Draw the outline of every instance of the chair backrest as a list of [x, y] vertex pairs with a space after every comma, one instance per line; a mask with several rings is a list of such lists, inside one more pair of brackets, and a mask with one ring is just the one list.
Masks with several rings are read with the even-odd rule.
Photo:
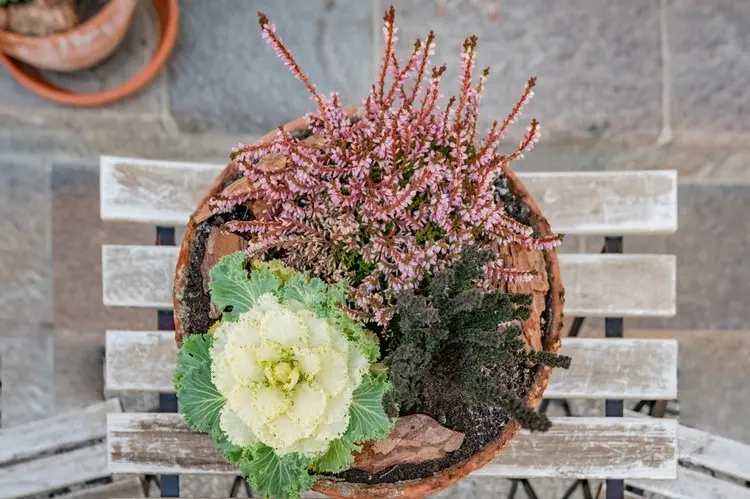
[[25, 424], [0, 429], [0, 499], [25, 497], [57, 492], [56, 497], [67, 499], [90, 497], [113, 497], [114, 492], [143, 497], [140, 481], [133, 476], [111, 484], [81, 488], [78, 492], [60, 495], [60, 491], [72, 486], [109, 477], [110, 473], [107, 467], [107, 445], [101, 442], [106, 433], [106, 414], [121, 412], [121, 405], [117, 399], [111, 399], [101, 403]]
[[[566, 476], [582, 478], [626, 478], [659, 479], [676, 477], [676, 422], [663, 420], [628, 418], [557, 418], [550, 433], [522, 434], [488, 466], [476, 473], [497, 476]], [[677, 228], [676, 173], [669, 171], [643, 171], [639, 172], [561, 173], [529, 173], [520, 175], [556, 231], [571, 235], [611, 235], [671, 233]], [[563, 351], [573, 357], [573, 368], [554, 373], [546, 396], [560, 398], [666, 399], [676, 397], [676, 341], [670, 340], [613, 339], [563, 339]], [[594, 317], [671, 316], [675, 313], [675, 257], [667, 255], [561, 254], [560, 258], [566, 292], [565, 315]], [[185, 163], [105, 157], [101, 161], [101, 214], [103, 219], [141, 222], [156, 225], [184, 225], [207, 187], [224, 165]], [[233, 473], [203, 436], [189, 432], [178, 414], [122, 414], [109, 417], [108, 436], [111, 469], [118, 473]], [[171, 287], [177, 255], [177, 247], [105, 245], [102, 249], [103, 298], [105, 305], [171, 308]], [[175, 347], [170, 332], [109, 331], [107, 335], [106, 384], [108, 390], [171, 392]], [[591, 459], [590, 452], [596, 450], [598, 459]]]

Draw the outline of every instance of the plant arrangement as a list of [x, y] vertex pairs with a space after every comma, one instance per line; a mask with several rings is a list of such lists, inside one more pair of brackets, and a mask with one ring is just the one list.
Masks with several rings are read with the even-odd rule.
[[478, 111], [489, 69], [474, 80], [477, 37], [469, 37], [462, 47], [459, 94], [440, 106], [440, 84], [446, 66], [431, 68], [434, 34], [416, 42], [407, 61], [396, 58], [395, 12], [392, 6], [384, 16], [385, 51], [377, 78], [359, 110], [345, 110], [336, 94], [321, 95], [284, 45], [266, 15], [258, 13], [262, 36], [310, 93], [317, 111], [256, 143], [234, 148], [230, 163], [192, 217], [183, 242], [175, 282], [176, 339], [181, 345], [174, 382], [187, 425], [212, 436], [218, 449], [265, 496], [294, 498], [313, 487], [322, 492], [377, 497], [393, 493], [393, 486], [421, 494], [441, 489], [489, 460], [522, 427], [544, 432], [550, 420], [533, 410], [552, 367], [568, 367], [570, 358], [557, 355], [562, 292], [554, 249], [560, 242], [507, 167], [538, 142], [540, 125], [533, 119], [521, 144], [509, 155], [497, 152], [503, 138], [533, 94], [533, 78], [508, 116], [480, 137]]

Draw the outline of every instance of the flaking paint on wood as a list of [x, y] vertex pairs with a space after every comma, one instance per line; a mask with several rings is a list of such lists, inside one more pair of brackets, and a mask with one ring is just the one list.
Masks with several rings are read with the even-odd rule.
[[[484, 469], [476, 475], [596, 478], [619, 478], [632, 477], [673, 479], [676, 475], [676, 422], [669, 420], [657, 420], [602, 418], [554, 418], [552, 430], [546, 433], [522, 433]], [[108, 416], [108, 438], [110, 471], [114, 473], [156, 473], [202, 474], [206, 473], [235, 474], [237, 469], [226, 463], [212, 444], [208, 435], [196, 433], [188, 429], [180, 414], [113, 414]]]
[[[519, 173], [519, 177], [529, 190], [550, 222], [554, 231], [570, 234], [597, 234], [608, 235], [671, 233], [677, 229], [677, 177], [675, 171], [628, 171], [613, 172]], [[185, 224], [213, 179], [218, 175], [225, 165], [149, 160], [104, 156], [100, 158], [101, 181], [101, 215], [103, 219], [179, 225]]]
[[[676, 304], [676, 261], [674, 255], [613, 255], [591, 254], [560, 254], [560, 262], [565, 290], [565, 314], [572, 316], [626, 317], [637, 316], [674, 316]], [[102, 252], [103, 301], [105, 305], [168, 308], [172, 307], [172, 289], [175, 266], [179, 249], [174, 247], [103, 245]]]
[[[676, 397], [677, 344], [675, 340], [592, 339], [564, 338], [561, 352], [572, 357], [571, 370], [555, 370], [544, 395], [549, 398], [587, 398], [670, 399]], [[176, 345], [171, 331], [107, 331], [106, 336], [106, 386], [109, 391], [151, 391], [168, 393], [173, 391], [172, 381], [176, 356]]]
[[750, 499], [750, 489], [739, 485], [717, 479], [707, 474], [679, 467], [676, 480], [633, 479], [628, 481], [628, 484], [670, 499]]
[[29, 461], [19, 463], [0, 468], [0, 499], [9, 499], [44, 493], [71, 485], [85, 482], [108, 476], [107, 461], [107, 444], [101, 443], [67, 452]]
[[86, 408], [63, 413], [52, 417], [21, 425], [0, 429], [0, 465], [75, 446], [88, 441], [103, 438], [106, 432], [106, 413], [121, 412], [121, 407], [118, 399], [111, 399], [104, 402], [90, 406]]

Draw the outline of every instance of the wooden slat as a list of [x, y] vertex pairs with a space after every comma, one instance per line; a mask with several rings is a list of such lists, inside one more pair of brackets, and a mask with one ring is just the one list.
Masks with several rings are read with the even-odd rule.
[[565, 313], [569, 316], [612, 317], [636, 317], [641, 316], [670, 317], [676, 315], [676, 259], [674, 255], [632, 255], [586, 254], [560, 254], [560, 261], [565, 293]]
[[103, 302], [105, 306], [154, 307], [164, 309], [171, 309], [173, 305], [171, 296], [175, 269], [179, 248], [163, 246], [124, 246], [102, 245], [102, 274]]
[[21, 425], [0, 429], [0, 465], [75, 446], [81, 443], [103, 438], [106, 432], [106, 413], [121, 412], [121, 407], [118, 399], [111, 399], [104, 402], [90, 406], [84, 409], [68, 412], [52, 417]]
[[[672, 233], [677, 228], [676, 171], [620, 171], [610, 172], [518, 173], [536, 200], [555, 231], [570, 234], [601, 234]], [[148, 160], [103, 156], [100, 161], [101, 171], [101, 218], [107, 220], [124, 220], [156, 224], [183, 225], [216, 175], [223, 169], [224, 165]]]
[[100, 160], [100, 210], [102, 220], [117, 220], [169, 225], [184, 225], [213, 180], [226, 165], [175, 162], [102, 156]]
[[145, 497], [143, 490], [143, 485], [139, 477], [132, 476], [126, 477], [116, 477], [113, 483], [97, 486], [89, 486], [71, 493], [59, 496], [55, 496], [55, 499], [103, 499], [126, 498], [140, 498]]
[[718, 479], [706, 474], [679, 467], [677, 471], [677, 478], [673, 480], [633, 479], [627, 481], [628, 485], [659, 494], [661, 496], [672, 499], [750, 499], [750, 488], [748, 488]]
[[519, 177], [528, 189], [555, 231], [567, 234], [580, 234], [615, 235], [671, 233], [677, 230], [677, 171], [614, 171], [606, 172], [519, 173]]
[[[686, 463], [702, 467], [736, 479], [750, 482], [750, 445], [742, 443], [703, 431], [681, 425], [678, 425], [678, 453], [680, 461]], [[648, 417], [643, 414], [625, 410], [625, 417]]]
[[[477, 475], [596, 478], [674, 478], [676, 470], [676, 423], [672, 420], [600, 418], [555, 418], [550, 432], [530, 434], [523, 432], [485, 468], [479, 471]], [[109, 470], [114, 473], [193, 474], [221, 473], [232, 474], [237, 473], [214, 448], [208, 435], [193, 432], [187, 428], [181, 416], [176, 414], [113, 414], [108, 416]]]
[[108, 476], [107, 463], [107, 445], [102, 443], [87, 447], [30, 461], [26, 461], [0, 468], [0, 499], [16, 498], [36, 494], [40, 494], [76, 484]]
[[170, 393], [174, 392], [173, 379], [177, 348], [174, 339], [174, 331], [107, 331], [106, 335], [105, 364], [105, 382], [106, 390], [111, 392], [126, 391], [147, 391], [165, 393]]
[[564, 338], [561, 353], [572, 357], [571, 366], [568, 370], [558, 369], [553, 372], [545, 394], [545, 398], [624, 399], [672, 399], [677, 397], [677, 340], [601, 339]]
[[[677, 342], [672, 340], [591, 339], [565, 338], [561, 352], [572, 357], [571, 370], [555, 370], [545, 394], [549, 398], [671, 399], [676, 397]], [[108, 331], [106, 335], [106, 369], [105, 384], [109, 391], [152, 391], [166, 393], [173, 391], [172, 381], [176, 356], [176, 349], [172, 331]]]
[[[676, 263], [674, 255], [617, 255], [595, 254], [561, 254], [560, 259], [565, 289], [565, 313], [570, 316], [588, 316], [592, 317], [671, 316], [675, 315], [676, 289], [675, 283]], [[103, 300], [105, 305], [166, 308], [172, 308], [171, 294], [178, 247], [102, 245]]]

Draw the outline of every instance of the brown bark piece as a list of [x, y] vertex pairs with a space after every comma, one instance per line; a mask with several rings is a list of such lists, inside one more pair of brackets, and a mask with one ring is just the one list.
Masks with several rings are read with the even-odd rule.
[[283, 154], [277, 153], [269, 153], [259, 160], [256, 166], [261, 171], [268, 173], [278, 170], [282, 169], [286, 165], [287, 159]]
[[235, 234], [226, 232], [217, 227], [213, 227], [207, 239], [205, 255], [201, 265], [201, 271], [203, 278], [203, 286], [204, 292], [208, 292], [208, 286], [210, 278], [210, 271], [220, 258], [234, 252], [245, 248], [246, 244], [245, 240], [241, 237]]
[[508, 266], [522, 270], [534, 270], [537, 274], [528, 282], [512, 282], [508, 284], [508, 292], [517, 293], [532, 294], [532, 300], [530, 317], [521, 324], [524, 332], [524, 343], [533, 351], [543, 351], [542, 338], [539, 332], [544, 330], [541, 326], [541, 318], [546, 308], [545, 299], [550, 287], [546, 267], [544, 252], [529, 250], [519, 245], [513, 244], [510, 248], [510, 256], [507, 260]]
[[36, 36], [45, 36], [60, 32], [68, 31], [81, 22], [76, 7], [76, 0], [35, 0], [30, 3], [9, 6], [5, 8], [5, 24], [8, 30], [21, 34]]
[[447, 453], [455, 451], [463, 444], [464, 434], [445, 428], [432, 418], [422, 414], [416, 414], [398, 418], [394, 429], [385, 440], [378, 442], [365, 444], [362, 451], [356, 456], [352, 467], [371, 473], [377, 472], [398, 464], [411, 463], [419, 463], [444, 457]]
[[[219, 196], [227, 196], [245, 190], [249, 190], [251, 187], [249, 180], [243, 176], [234, 181], [225, 187], [219, 194]], [[212, 216], [213, 212], [208, 203], [203, 203], [193, 215], [196, 224], [200, 224]]]

